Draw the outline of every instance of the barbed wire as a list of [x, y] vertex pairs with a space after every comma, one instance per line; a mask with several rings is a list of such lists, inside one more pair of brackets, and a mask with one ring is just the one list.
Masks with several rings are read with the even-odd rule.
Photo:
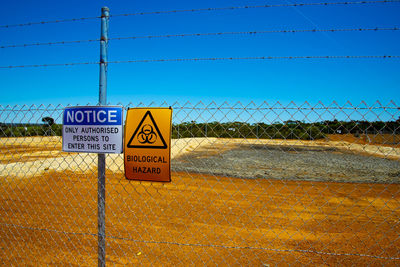
[[163, 62], [174, 62], [195, 61], [212, 61], [235, 60], [259, 60], [290, 59], [288, 60], [297, 59], [363, 59], [370, 58], [368, 59], [389, 58], [400, 58], [400, 56], [395, 55], [393, 56], [389, 55], [369, 56], [360, 55], [362, 56], [271, 56], [249, 57], [221, 57], [199, 58], [184, 58], [162, 59], [147, 59], [137, 60], [115, 61], [109, 61], [108, 63], [112, 64], [121, 63], [140, 63]]
[[6, 45], [0, 46], [0, 49], [9, 48], [27, 47], [32, 46], [36, 46], [55, 45], [74, 44], [78, 43], [91, 42], [96, 42], [101, 40], [99, 39], [89, 39], [85, 40], [63, 41], [48, 42], [38, 43], [40, 42], [34, 43], [20, 44]]
[[36, 25], [40, 25], [56, 23], [69, 22], [74, 22], [88, 20], [97, 19], [102, 17], [99, 16], [95, 16], [97, 17], [83, 17], [79, 18], [63, 19], [54, 20], [46, 21], [32, 22], [16, 24], [4, 25], [0, 25], [0, 28], [8, 28], [19, 27]]
[[279, 33], [295, 33], [318, 32], [350, 32], [357, 31], [361, 32], [366, 31], [396, 31], [400, 29], [399, 27], [383, 28], [376, 27], [374, 28], [357, 28], [327, 29], [292, 29], [272, 30], [250, 31], [245, 31], [223, 32], [201, 33], [194, 33], [176, 34], [154, 35], [142, 36], [122, 37], [118, 37], [108, 39], [110, 40], [114, 40], [137, 39], [141, 39], [162, 38], [185, 37], [210, 36], [231, 35], [247, 35], [245, 34], [252, 35], [258, 34]]
[[[230, 10], [245, 9], [266, 8], [281, 7], [291, 7], [314, 6], [321, 6], [344, 5], [371, 4], [384, 3], [396, 3], [400, 2], [400, 0], [367, 0], [365, 1], [357, 1], [327, 2], [305, 3], [296, 3], [276, 4], [256, 5], [236, 6], [224, 7], [202, 8], [193, 9], [173, 10], [157, 11], [141, 12], [109, 15], [109, 17], [133, 16], [150, 15], [191, 12], [214, 11]], [[24, 23], [4, 25], [0, 25], [0, 28], [8, 28], [38, 25], [67, 22], [73, 22], [96, 19], [101, 18], [101, 16], [97, 16], [93, 17], [86, 17], [54, 20]]]
[[40, 64], [22, 65], [18, 65], [4, 66], [0, 66], [0, 69], [10, 68], [28, 68], [45, 67], [49, 67], [66, 66], [85, 65], [101, 64], [99, 63], [101, 62], [73, 62], [69, 63], [65, 63], [47, 64]]
[[[354, 32], [377, 31], [396, 31], [400, 30], [400, 28], [396, 27], [381, 28], [379, 27], [374, 27], [372, 28], [342, 28], [320, 29], [291, 29], [271, 30], [249, 31], [218, 32], [204, 33], [191, 33], [175, 34], [153, 35], [135, 36], [121, 37], [117, 37], [109, 38], [108, 41], [117, 40], [145, 39], [162, 38], [187, 37], [213, 36], [232, 35], [254, 35], [258, 34], [281, 33], [305, 33], [312, 32], [310, 33], [325, 32]], [[101, 40], [99, 39], [89, 39], [85, 40], [61, 41], [51, 42], [19, 44], [7, 45], [0, 46], [0, 49], [9, 48], [25, 47], [34, 46], [57, 45], [72, 44], [88, 42], [96, 42]]]
[[[224, 249], [240, 249], [259, 250], [263, 250], [279, 252], [289, 252], [312, 253], [324, 255], [341, 256], [353, 256], [375, 258], [379, 259], [396, 260], [400, 260], [400, 257], [372, 255], [367, 254], [353, 253], [339, 253], [319, 251], [315, 250], [299, 249], [280, 249], [264, 247], [248, 246], [239, 246], [225, 245], [213, 244], [191, 243], [185, 243], [166, 241], [159, 241], [151, 240], [149, 241], [110, 235], [107, 235], [106, 238], [110, 239], [130, 241], [135, 243], [156, 244], [163, 244], [180, 246], [201, 247], [226, 248]], [[34, 231], [40, 231], [52, 233], [57, 233], [67, 235], [81, 236], [79, 235], [96, 237], [98, 234], [83, 232], [76, 232], [66, 231], [54, 229], [34, 227], [5, 223], [0, 223], [0, 225]]]
[[[178, 62], [201, 61], [213, 61], [236, 60], [285, 60], [308, 59], [395, 59], [400, 58], [400, 55], [348, 55], [346, 56], [270, 56], [248, 57], [220, 57], [198, 58], [182, 58], [160, 59], [144, 59], [130, 60], [112, 61], [104, 62], [102, 63], [111, 64], [134, 63], [145, 63], [168, 62]], [[69, 63], [43, 64], [24, 65], [20, 65], [0, 66], [0, 69], [23, 68], [48, 67], [66, 66], [85, 65], [101, 64], [101, 62], [73, 62]]]
[[341, 256], [354, 256], [376, 258], [381, 259], [396, 260], [400, 260], [400, 257], [389, 257], [374, 255], [354, 253], [339, 253], [319, 251], [314, 250], [300, 249], [279, 249], [263, 247], [243, 246], [234, 246], [210, 244], [192, 243], [184, 243], [164, 241], [152, 241], [140, 240], [115, 236], [107, 236], [107, 238], [123, 240], [130, 241], [137, 243], [158, 244], [164, 244], [181, 246], [204, 247], [222, 248], [229, 249], [242, 249], [259, 250], [263, 250], [279, 252], [291, 252], [312, 253], [324, 255]]
[[158, 14], [181, 13], [191, 12], [212, 11], [232, 10], [241, 9], [249, 9], [262, 8], [285, 7], [291, 7], [314, 6], [321, 6], [342, 5], [365, 4], [388, 3], [393, 3], [400, 2], [400, 0], [377, 0], [375, 1], [356, 1], [334, 2], [328, 2], [306, 3], [297, 3], [275, 4], [256, 5], [236, 6], [224, 7], [208, 8], [188, 9], [178, 10], [158, 11], [140, 12], [134, 13], [120, 14], [110, 15], [110, 17], [127, 16], [152, 15]]

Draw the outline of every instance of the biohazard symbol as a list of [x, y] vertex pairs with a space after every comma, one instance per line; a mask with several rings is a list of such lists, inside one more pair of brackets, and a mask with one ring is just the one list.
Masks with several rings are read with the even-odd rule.
[[150, 111], [147, 111], [134, 132], [127, 145], [128, 148], [143, 148], [164, 149], [168, 147]]
[[144, 144], [145, 144], [147, 143], [152, 144], [157, 140], [157, 136], [153, 129], [153, 127], [149, 124], [145, 124], [141, 129], [141, 130], [138, 134], [138, 139], [139, 143]]

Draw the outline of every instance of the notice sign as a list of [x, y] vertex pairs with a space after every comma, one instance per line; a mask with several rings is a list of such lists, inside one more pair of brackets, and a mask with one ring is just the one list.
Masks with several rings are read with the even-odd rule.
[[110, 153], [122, 153], [123, 144], [122, 143], [123, 129], [122, 125], [123, 115], [122, 107], [110, 106], [87, 106], [83, 107], [69, 107], [65, 108], [63, 116], [63, 143], [62, 150], [68, 152]]
[[172, 108], [135, 108], [133, 109], [128, 109], [126, 120], [124, 142], [124, 155], [125, 177], [130, 180], [156, 181], [163, 182], [171, 182], [170, 160]]

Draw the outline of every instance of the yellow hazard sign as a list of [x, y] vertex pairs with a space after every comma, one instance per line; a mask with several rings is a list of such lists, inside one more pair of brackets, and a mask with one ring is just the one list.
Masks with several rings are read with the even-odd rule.
[[128, 109], [126, 118], [124, 142], [124, 157], [125, 177], [130, 180], [158, 181], [163, 182], [171, 182], [171, 176], [170, 166], [171, 136], [172, 108], [134, 108]]

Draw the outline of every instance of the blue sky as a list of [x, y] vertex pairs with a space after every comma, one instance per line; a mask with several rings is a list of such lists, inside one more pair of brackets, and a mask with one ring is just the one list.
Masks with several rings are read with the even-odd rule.
[[[391, 100], [400, 105], [400, 59], [310, 59], [288, 60], [249, 60], [110, 64], [108, 72], [108, 102], [115, 104], [162, 102], [208, 102], [213, 101], [234, 103], [238, 101], [245, 103], [252, 101], [259, 103], [263, 101], [288, 103], [292, 101], [316, 103], [320, 101], [328, 104], [334, 101], [341, 103], [348, 101], [357, 104], [363, 101], [371, 104], [378, 100], [385, 104]], [[378, 32], [285, 33], [141, 39], [109, 41], [109, 61], [148, 59], [228, 57], [285, 56], [400, 55], [400, 31], [376, 31]], [[121, 17], [111, 17], [109, 38], [169, 34], [304, 29], [379, 28], [400, 26], [400, 3], [380, 4], [289, 7], [246, 9]], [[0, 69], [1, 91], [0, 105], [79, 104], [96, 104], [98, 100], [99, 65], [80, 66]], [[69, 18], [92, 17], [100, 15], [102, 6], [108, 6], [112, 14], [118, 14], [167, 10], [289, 3], [294, 1], [249, 1], [112, 1], [23, 1], [15, 0], [2, 3], [1, 25]], [[0, 28], [0, 46], [17, 44], [95, 39], [100, 35], [100, 19], [83, 21], [5, 28]], [[99, 60], [99, 44], [95, 42], [74, 44], [0, 49], [0, 66], [80, 62], [95, 62]], [[297, 0], [302, 3], [318, 2], [307, 0]]]

